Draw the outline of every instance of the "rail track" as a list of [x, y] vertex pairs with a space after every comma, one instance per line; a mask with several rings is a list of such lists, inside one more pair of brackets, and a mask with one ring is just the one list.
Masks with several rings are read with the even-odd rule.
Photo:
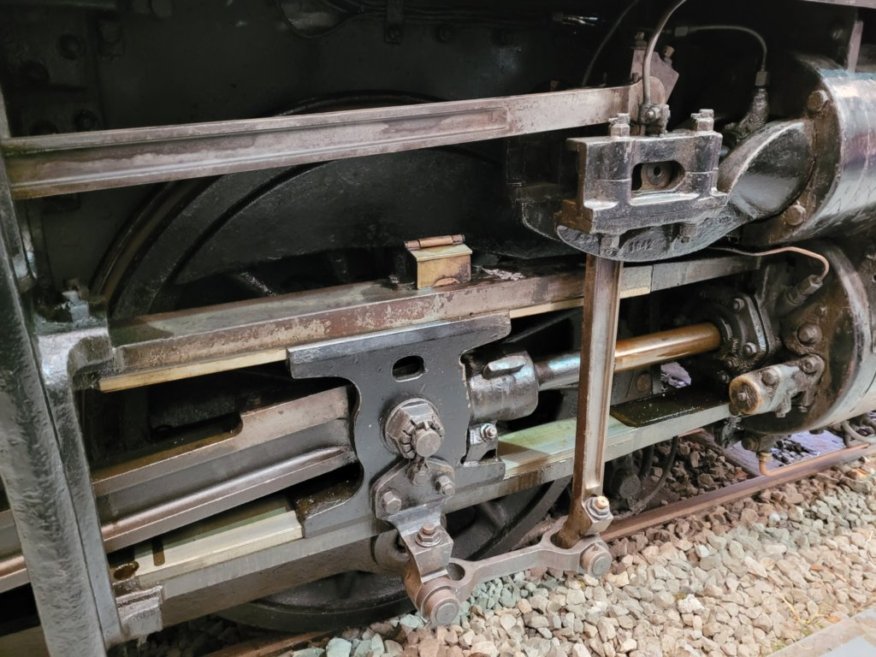
[[[758, 474], [741, 481], [698, 495], [617, 519], [602, 536], [608, 542], [632, 536], [647, 529], [664, 525], [676, 519], [691, 516], [720, 506], [751, 497], [760, 492], [811, 477], [817, 474], [860, 459], [876, 456], [876, 445], [858, 444], [800, 460], [794, 463], [775, 468], [768, 474]], [[277, 657], [330, 635], [334, 632], [309, 632], [292, 635], [254, 638], [209, 653], [204, 657]]]

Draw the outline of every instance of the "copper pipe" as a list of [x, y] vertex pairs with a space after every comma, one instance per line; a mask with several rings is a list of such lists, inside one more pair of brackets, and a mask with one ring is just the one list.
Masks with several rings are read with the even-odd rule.
[[[636, 337], [618, 340], [615, 347], [615, 373], [649, 366], [715, 350], [721, 345], [721, 334], [712, 323], [703, 323]], [[545, 359], [535, 364], [540, 389], [546, 390], [577, 384], [580, 372], [580, 355], [577, 351]]]

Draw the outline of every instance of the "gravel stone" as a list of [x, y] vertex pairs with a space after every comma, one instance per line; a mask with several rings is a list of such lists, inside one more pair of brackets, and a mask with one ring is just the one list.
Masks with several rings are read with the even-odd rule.
[[[820, 628], [876, 604], [876, 485], [861, 486], [844, 474], [855, 468], [876, 468], [876, 462], [857, 463], [804, 480], [627, 537], [610, 545], [617, 562], [604, 580], [538, 568], [482, 584], [465, 604], [456, 625], [445, 628], [429, 628], [418, 614], [410, 614], [314, 641], [312, 646], [286, 654], [295, 657], [611, 657], [762, 657]], [[199, 657], [242, 638], [235, 625], [216, 619], [200, 619], [186, 635], [174, 635], [175, 627], [149, 638], [137, 652], [126, 652], [124, 657]], [[689, 441], [671, 472], [666, 502], [691, 493], [707, 473], [718, 486], [738, 478], [738, 469], [700, 442]], [[703, 472], [690, 471], [690, 460], [698, 461]]]
[[350, 657], [352, 648], [352, 644], [350, 641], [340, 638], [332, 638], [326, 646], [326, 657]]

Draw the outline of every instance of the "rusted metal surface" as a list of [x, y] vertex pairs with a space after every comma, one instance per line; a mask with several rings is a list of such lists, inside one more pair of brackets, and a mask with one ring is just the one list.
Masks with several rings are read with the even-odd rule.
[[619, 113], [628, 112], [638, 104], [638, 86], [581, 89], [529, 95], [330, 112], [316, 114], [29, 137], [0, 139], [0, 150], [6, 159], [13, 198], [24, 199], [321, 162], [329, 160], [436, 147], [599, 124]]
[[570, 512], [564, 524], [555, 537], [559, 546], [570, 548], [588, 534], [593, 526], [594, 515], [588, 505], [596, 495], [602, 512], [608, 513], [607, 503], [602, 496], [606, 435], [608, 424], [620, 298], [622, 263], [588, 254], [585, 267], [584, 288], [585, 302], [582, 321], [581, 361], [587, 363], [580, 376], [573, 476]]
[[[418, 324], [506, 311], [514, 318], [581, 305], [581, 270], [567, 264], [540, 265], [528, 268], [482, 271], [469, 285], [420, 290], [393, 287], [381, 282], [362, 283], [269, 298], [140, 317], [114, 325], [110, 331], [115, 348], [113, 366], [100, 377], [98, 388], [107, 392], [285, 360], [286, 347]], [[621, 298], [631, 297], [751, 270], [759, 265], [758, 259], [732, 256], [628, 267], [621, 277]]]
[[604, 540], [611, 540], [632, 535], [650, 527], [660, 525], [679, 518], [714, 509], [716, 506], [747, 498], [766, 489], [779, 486], [812, 476], [826, 469], [876, 454], [876, 447], [861, 445], [839, 450], [803, 461], [787, 468], [778, 468], [769, 476], [759, 476], [687, 499], [683, 500], [636, 515], [616, 521], [603, 535]]
[[411, 252], [416, 250], [442, 246], [449, 246], [461, 244], [465, 241], [464, 236], [460, 234], [448, 235], [429, 237], [406, 241], [404, 246]]

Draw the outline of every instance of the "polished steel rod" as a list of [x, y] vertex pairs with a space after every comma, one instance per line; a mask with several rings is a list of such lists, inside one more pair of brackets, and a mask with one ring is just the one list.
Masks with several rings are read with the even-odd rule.
[[627, 86], [581, 89], [546, 93], [263, 118], [0, 139], [0, 152], [5, 160], [13, 198], [25, 199], [322, 162], [332, 160], [437, 147], [601, 124], [620, 113], [630, 112], [638, 103], [639, 87]]
[[[712, 323], [702, 323], [674, 329], [618, 340], [615, 347], [614, 372], [629, 371], [716, 350], [721, 345], [721, 333]], [[552, 357], [535, 364], [540, 390], [555, 389], [577, 384], [580, 376], [581, 354], [577, 352], [569, 352]]]

